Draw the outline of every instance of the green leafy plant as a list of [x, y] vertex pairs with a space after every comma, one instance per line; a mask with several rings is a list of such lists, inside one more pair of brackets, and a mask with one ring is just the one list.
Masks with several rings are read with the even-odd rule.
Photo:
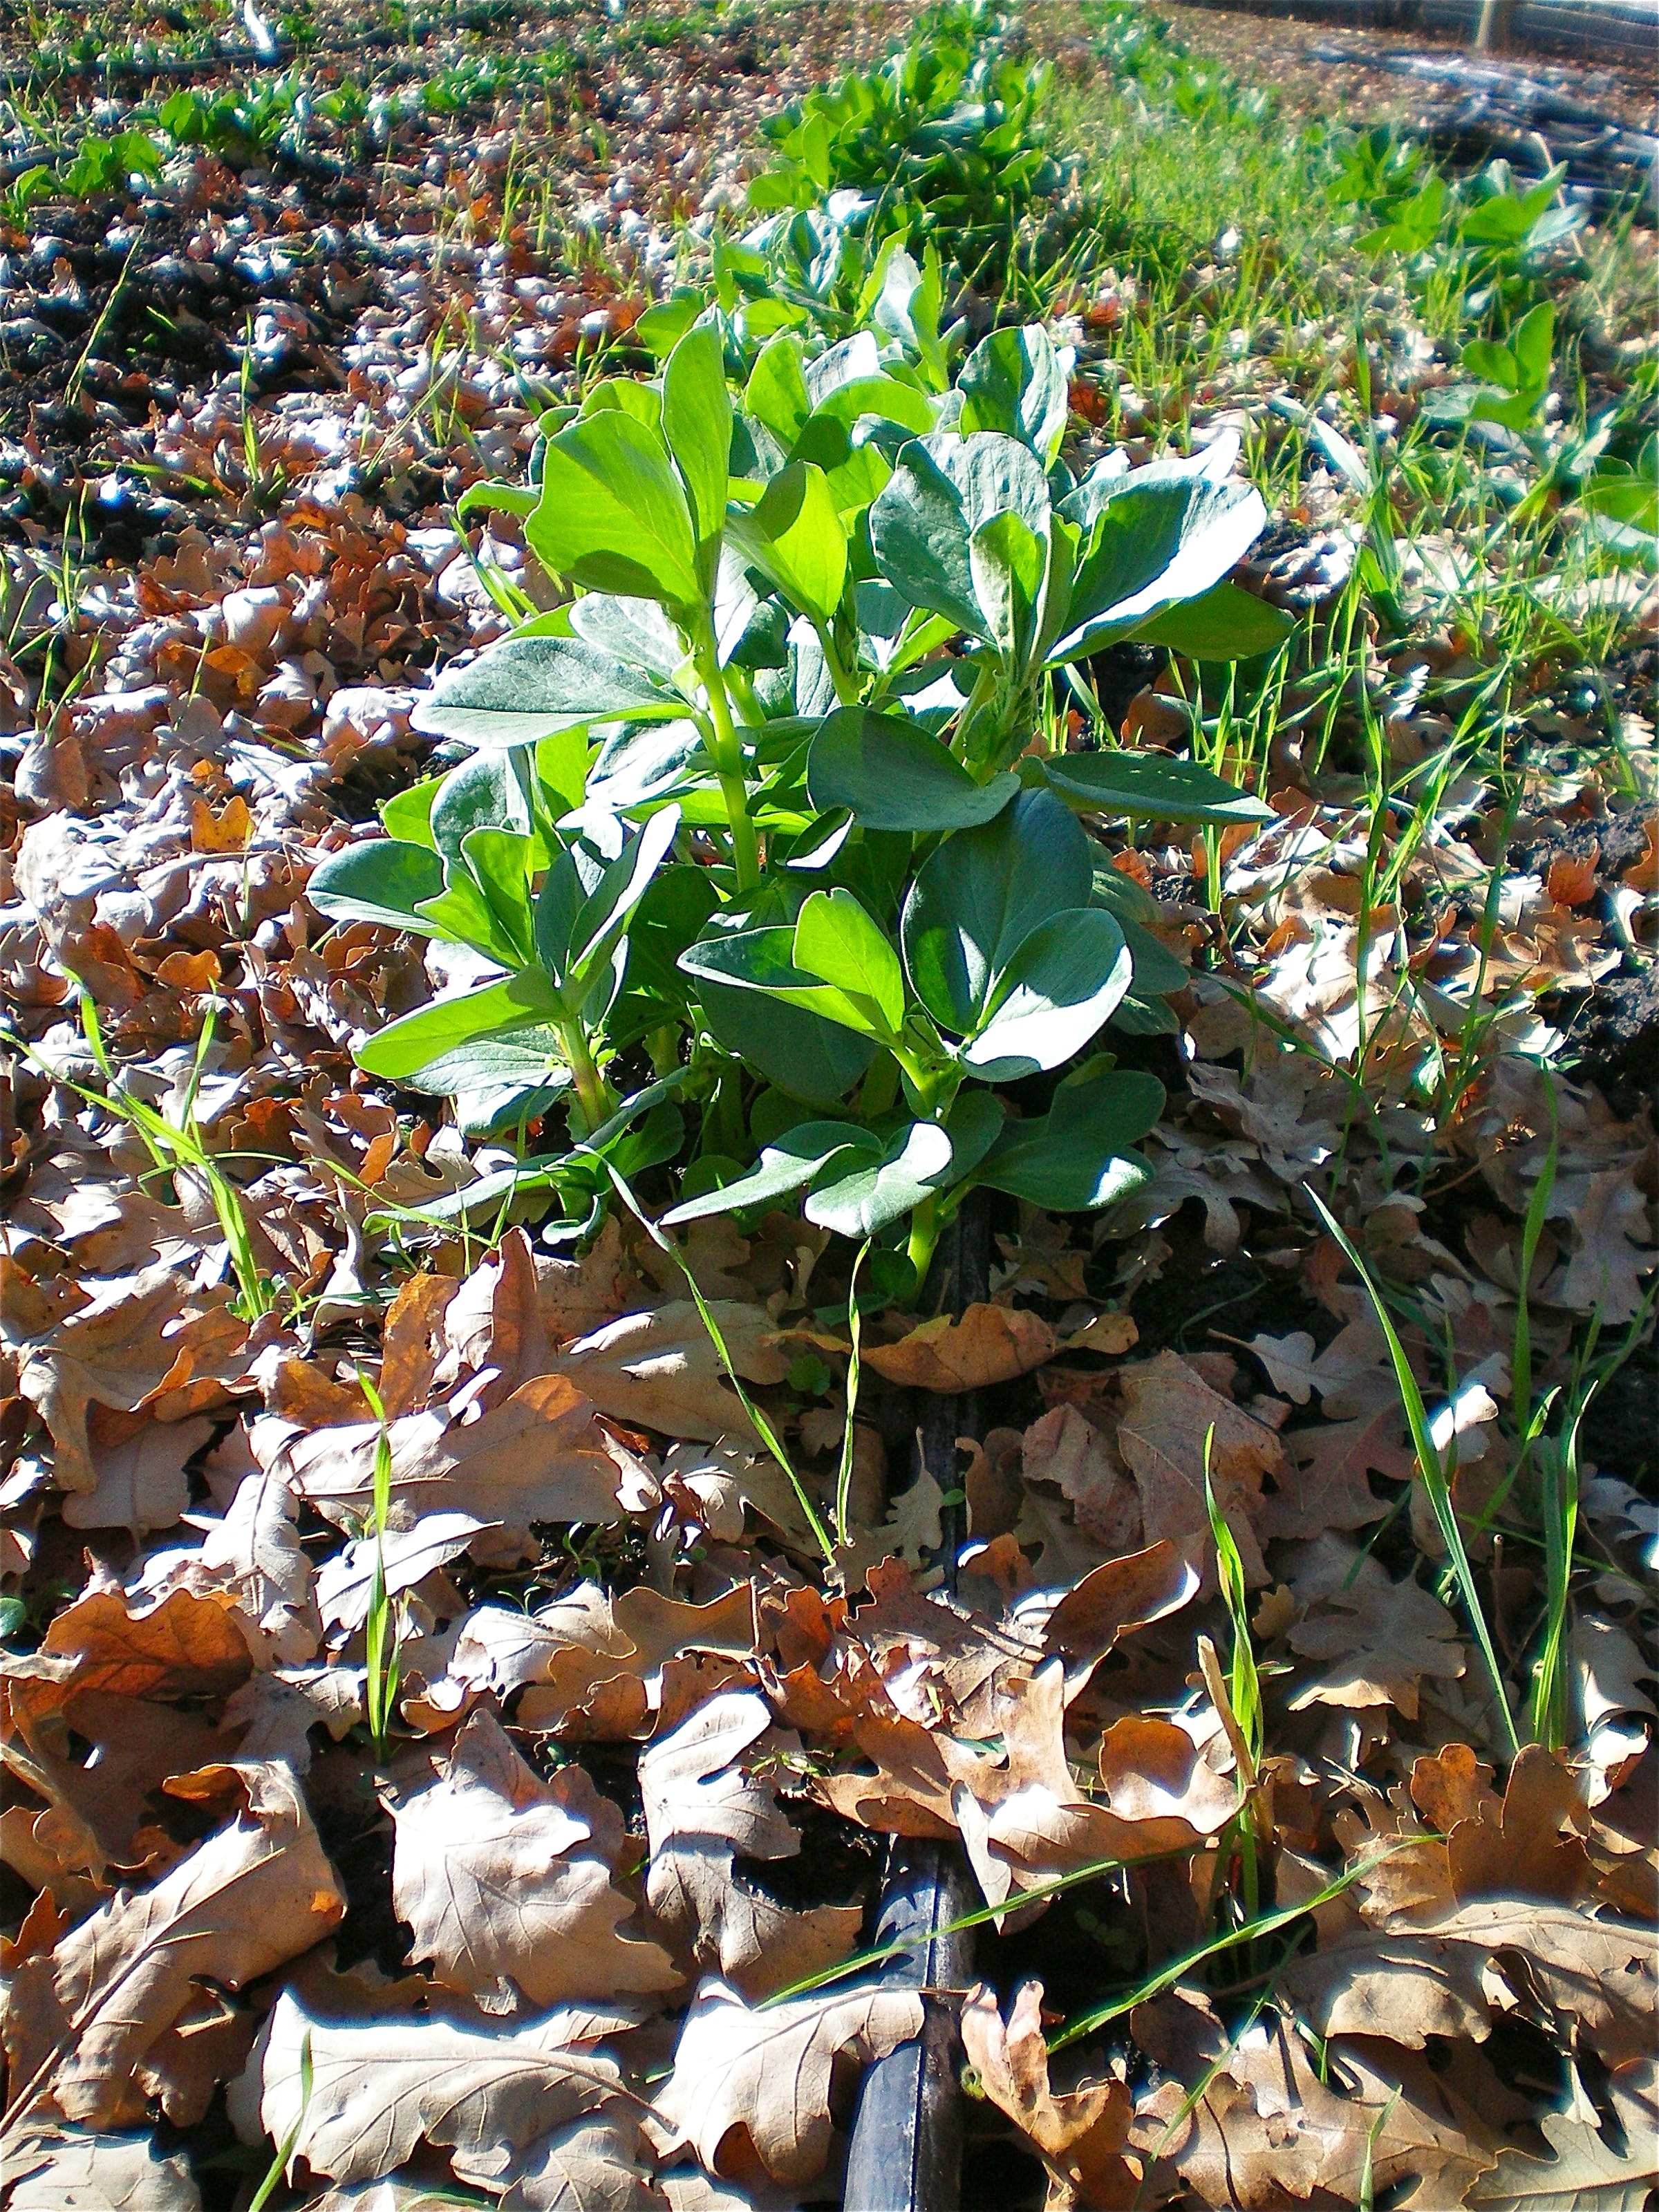
[[945, 240], [963, 276], [975, 277], [1000, 249], [1006, 249], [1024, 218], [1061, 189], [1066, 172], [1046, 149], [1042, 112], [1052, 72], [1046, 64], [1026, 64], [1007, 53], [1008, 26], [981, 1], [931, 9], [916, 22], [907, 42], [873, 72], [848, 74], [837, 85], [794, 103], [763, 129], [778, 158], [749, 185], [749, 205], [757, 212], [783, 216], [828, 208], [835, 222], [857, 223], [872, 246], [893, 235], [914, 243]]
[[1114, 816], [1225, 826], [1267, 811], [1200, 763], [1127, 750], [1067, 752], [1060, 684], [1106, 643], [1147, 637], [1204, 659], [1264, 650], [1288, 625], [1224, 579], [1265, 519], [1224, 451], [1133, 469], [1115, 456], [1075, 479], [1059, 457], [1067, 416], [1065, 365], [1040, 327], [994, 332], [940, 391], [890, 325], [816, 349], [789, 331], [768, 340], [732, 392], [724, 315], [716, 301], [673, 343], [657, 380], [597, 382], [577, 412], [549, 419], [527, 487], [479, 486], [464, 504], [509, 507], [544, 570], [578, 594], [440, 678], [417, 719], [471, 757], [382, 810], [388, 836], [331, 858], [311, 879], [311, 901], [331, 919], [373, 921], [470, 945], [495, 973], [386, 1026], [358, 1054], [373, 1074], [453, 1098], [472, 1128], [565, 1112], [574, 1143], [459, 1194], [460, 1206], [562, 1204], [564, 1235], [588, 1233], [611, 1178], [678, 1159], [682, 1182], [668, 1224], [800, 1201], [810, 1221], [872, 1246], [872, 1280], [901, 1294], [918, 1285], [941, 1229], [975, 1183], [1065, 1211], [1106, 1205], [1146, 1175], [1133, 1146], [1158, 1115], [1162, 1088], [1098, 1049], [1104, 1025], [1167, 1026], [1161, 995], [1185, 976], [1145, 927], [1144, 894], [1104, 864], [1083, 823]]

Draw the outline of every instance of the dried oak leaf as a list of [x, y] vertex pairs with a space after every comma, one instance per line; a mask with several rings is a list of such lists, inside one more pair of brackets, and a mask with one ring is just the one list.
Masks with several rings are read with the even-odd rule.
[[1479, 2179], [1463, 2203], [1469, 2207], [1524, 2208], [1534, 2212], [1643, 2212], [1659, 2181], [1659, 2068], [1650, 2057], [1626, 2065], [1608, 2076], [1607, 2096], [1622, 2143], [1595, 2126], [1580, 2111], [1546, 2112], [1538, 2123], [1556, 2155], [1545, 2160], [1512, 2146], [1503, 2150], [1494, 2167]]
[[[602, 2042], [637, 2023], [635, 2011], [560, 2007], [528, 2021], [478, 2026], [434, 2017], [338, 2019], [312, 2013], [292, 1990], [284, 1990], [273, 2010], [245, 2077], [233, 2089], [232, 2117], [245, 2135], [256, 2130], [291, 2147], [290, 2157], [341, 2183], [374, 2181], [400, 2167], [424, 2140], [453, 2149], [457, 2173], [487, 2185], [507, 2169], [513, 2152], [587, 2113], [626, 2102], [620, 2066]], [[301, 2087], [301, 2052], [309, 2039], [313, 2087], [307, 2100]], [[249, 2109], [258, 2091], [257, 2120]]]
[[1133, 2115], [1128, 2088], [1119, 2080], [1085, 2083], [1069, 2092], [1056, 2094], [1050, 2083], [1048, 2048], [1042, 2031], [1042, 1983], [1029, 1980], [1018, 1990], [1006, 2023], [999, 2012], [994, 1991], [981, 1983], [969, 1991], [961, 2014], [962, 2039], [980, 2092], [1018, 2126], [1039, 2151], [1050, 2176], [1048, 2212], [1118, 2212], [1136, 2203], [1143, 2169], [1141, 2160], [1123, 2154]]
[[829, 1905], [796, 1912], [752, 1890], [734, 1873], [735, 1856], [778, 1858], [799, 1854], [801, 1837], [775, 1805], [775, 1779], [745, 1771], [746, 1754], [775, 1761], [800, 1749], [793, 1733], [773, 1729], [770, 1710], [757, 1692], [720, 1692], [641, 1756], [639, 1772], [651, 1853], [646, 1898], [659, 1922], [685, 1953], [756, 1999], [808, 1977], [850, 1953], [862, 1921], [861, 1907]]
[[211, 1767], [171, 1781], [170, 1793], [209, 1803], [228, 1793], [237, 1802], [234, 1815], [144, 1893], [121, 1892], [62, 1940], [50, 1956], [28, 1960], [16, 1976], [4, 2033], [15, 2082], [52, 2095], [66, 2118], [100, 2128], [143, 2115], [143, 2075], [149, 2054], [199, 1996], [201, 1983], [234, 1990], [312, 1948], [343, 1915], [346, 1903], [291, 1773], [277, 1764]]
[[30, 1839], [50, 1865], [72, 1873], [84, 1870], [101, 1880], [110, 1864], [133, 1870], [153, 1863], [160, 1846], [173, 1856], [159, 1830], [140, 1836], [155, 1817], [149, 1797], [171, 1776], [211, 1762], [228, 1751], [224, 1734], [203, 1716], [100, 1690], [76, 1690], [63, 1704], [33, 1709], [24, 1699], [6, 1698], [14, 1731], [5, 1755], [13, 1774], [47, 1802], [44, 1812], [14, 1805], [7, 1813], [29, 1823]]
[[1659, 1931], [1547, 1902], [1494, 1898], [1465, 1904], [1414, 1930], [1444, 1942], [1469, 1944], [1494, 1962], [1516, 1996], [1548, 2021], [1569, 2019], [1610, 2068], [1650, 2055], [1659, 2027]]
[[431, 1960], [446, 1986], [495, 2004], [509, 1983], [535, 2007], [668, 1989], [679, 1980], [667, 1954], [656, 1944], [624, 1936], [619, 1925], [635, 1909], [611, 1877], [623, 1837], [622, 1814], [574, 1764], [544, 1783], [529, 1767], [491, 1714], [481, 1707], [467, 1718], [424, 1784], [398, 1790], [390, 1802], [395, 1826], [392, 1888], [397, 1914], [413, 1931], [412, 1959]]
[[[122, 1528], [131, 1530], [136, 1541], [150, 1531], [174, 1528], [184, 1517], [190, 1500], [185, 1463], [212, 1436], [212, 1424], [199, 1417], [164, 1424], [143, 1416], [102, 1418], [94, 1408], [88, 1425], [95, 1486], [90, 1492], [71, 1493], [64, 1500], [63, 1516], [67, 1524], [76, 1528]], [[118, 1422], [128, 1431], [117, 1440], [104, 1440], [105, 1422]]]
[[201, 2197], [186, 2159], [179, 2152], [164, 2154], [150, 2135], [62, 2130], [40, 2131], [8, 2147], [10, 2212], [199, 2212]]
[[178, 1589], [154, 1600], [134, 1601], [118, 1584], [94, 1580], [82, 1595], [56, 1616], [33, 1656], [3, 1664], [15, 1698], [27, 1699], [34, 1712], [63, 1704], [78, 1690], [166, 1703], [229, 1694], [253, 1669], [247, 1644], [226, 1606]]
[[1401, 1441], [1401, 1416], [1397, 1405], [1390, 1405], [1364, 1417], [1287, 1431], [1280, 1438], [1290, 1465], [1274, 1474], [1273, 1492], [1264, 1498], [1256, 1522], [1262, 1540], [1280, 1538], [1314, 1539], [1328, 1528], [1356, 1528], [1382, 1517], [1389, 1507], [1372, 1492], [1368, 1476], [1373, 1472], [1395, 1481], [1410, 1480], [1415, 1473], [1415, 1456]]
[[1115, 1437], [1117, 1449], [1140, 1490], [1145, 1542], [1170, 1538], [1213, 1559], [1204, 1491], [1205, 1438], [1212, 1428], [1212, 1479], [1217, 1503], [1236, 1539], [1250, 1586], [1263, 1587], [1269, 1580], [1255, 1534], [1255, 1521], [1261, 1510], [1263, 1475], [1283, 1480], [1284, 1447], [1277, 1434], [1212, 1388], [1187, 1360], [1166, 1350], [1150, 1361], [1125, 1367], [1117, 1375], [1123, 1405]]
[[7, 1255], [0, 1256], [0, 1339], [18, 1359], [20, 1394], [36, 1407], [54, 1442], [54, 1475], [61, 1488], [74, 1492], [94, 1492], [100, 1484], [87, 1423], [94, 1405], [133, 1413], [160, 1387], [173, 1364], [176, 1349], [163, 1333], [179, 1316], [185, 1285], [177, 1271], [160, 1263], [131, 1276], [100, 1280], [90, 1290], [67, 1284], [38, 1285]]
[[314, 1656], [321, 1643], [321, 1624], [313, 1595], [314, 1569], [300, 1540], [297, 1527], [298, 1502], [290, 1485], [274, 1474], [258, 1470], [242, 1478], [222, 1520], [203, 1523], [204, 1538], [196, 1553], [186, 1588], [226, 1592], [249, 1640], [266, 1664], [299, 1665]]
[[645, 2130], [663, 2160], [689, 2145], [709, 2172], [750, 2185], [768, 2180], [799, 2185], [815, 2179], [827, 2161], [832, 2137], [831, 2080], [836, 2059], [848, 2056], [869, 2063], [921, 2032], [923, 2001], [912, 1992], [853, 1985], [752, 2010], [735, 1989], [712, 1978], [701, 1984], [676, 2046], [673, 2074], [657, 2097]]
[[957, 1321], [945, 1314], [921, 1322], [894, 1344], [866, 1346], [862, 1354], [866, 1365], [890, 1382], [939, 1392], [963, 1393], [1012, 1379], [1044, 1364], [1057, 1351], [1059, 1341], [1051, 1327], [1035, 1313], [993, 1304], [970, 1304]]
[[[514, 1557], [533, 1522], [615, 1522], [623, 1517], [618, 1495], [623, 1470], [591, 1401], [564, 1376], [547, 1374], [532, 1381], [476, 1419], [450, 1422], [441, 1410], [410, 1414], [389, 1424], [392, 1507], [398, 1521], [405, 1526], [433, 1511], [467, 1512], [502, 1529], [490, 1542]], [[267, 1416], [253, 1424], [250, 1443], [261, 1466], [286, 1478], [301, 1496], [338, 1526], [362, 1521], [372, 1506], [377, 1424], [347, 1424], [307, 1431]]]
[[[694, 1303], [677, 1300], [648, 1310], [624, 1316], [569, 1345], [555, 1364], [606, 1416], [672, 1436], [712, 1442], [725, 1437], [752, 1437], [750, 1425]], [[769, 1385], [786, 1378], [793, 1355], [777, 1342], [775, 1327], [763, 1309], [737, 1300], [713, 1300], [709, 1307], [737, 1370], [749, 1384]]]
[[[1375, 2191], [1402, 2190], [1392, 2201], [1413, 2212], [1439, 2212], [1461, 2203], [1472, 2179], [1493, 2163], [1498, 2141], [1471, 2110], [1408, 2052], [1389, 2053], [1390, 2063], [1344, 2045], [1330, 2083], [1323, 2081], [1293, 2031], [1251, 2026], [1231, 2046], [1206, 1997], [1191, 1989], [1180, 1989], [1152, 2005], [1138, 2007], [1131, 2018], [1134, 2039], [1179, 2079], [1167, 2081], [1139, 2103], [1130, 2146], [1152, 2160], [1154, 2185], [1177, 2177], [1198, 2203], [1238, 2212], [1280, 2212], [1287, 2203], [1358, 2203], [1368, 2172]], [[1206, 2083], [1195, 2106], [1186, 2113], [1186, 2078]]]
[[1026, 1431], [1022, 1446], [1022, 1472], [1026, 1481], [1042, 1480], [1056, 1484], [1073, 1507], [1076, 1527], [1083, 1535], [1113, 1557], [1137, 1548], [1142, 1541], [1143, 1516], [1140, 1497], [1109, 1437], [1074, 1404], [1063, 1403], [1053, 1407]]
[[514, 2158], [504, 2174], [508, 2185], [500, 2200], [499, 2212], [665, 2212], [665, 2200], [653, 2183], [650, 2167], [641, 2162], [639, 2120], [632, 2113], [605, 2112], [585, 2117], [538, 2140]]
[[1328, 1534], [1310, 1547], [1289, 1577], [1292, 1592], [1310, 1610], [1288, 1634], [1289, 1647], [1299, 1655], [1323, 1663], [1316, 1678], [1299, 1686], [1289, 1704], [1294, 1711], [1317, 1704], [1351, 1709], [1393, 1706], [1408, 1718], [1417, 1717], [1421, 1677], [1455, 1678], [1465, 1673], [1467, 1657], [1450, 1612], [1409, 1577], [1395, 1584], [1372, 1555], [1360, 1556], [1340, 1538]]
[[613, 1600], [596, 1585], [587, 1583], [532, 1615], [484, 1606], [467, 1616], [457, 1638], [446, 1677], [429, 1689], [423, 1702], [406, 1707], [422, 1725], [443, 1726], [471, 1698], [524, 1690], [517, 1717], [523, 1726], [615, 1740], [647, 1734], [665, 1721], [669, 1727], [738, 1674], [750, 1680], [755, 1641], [754, 1589], [747, 1583], [702, 1606], [663, 1596], [641, 1583]]

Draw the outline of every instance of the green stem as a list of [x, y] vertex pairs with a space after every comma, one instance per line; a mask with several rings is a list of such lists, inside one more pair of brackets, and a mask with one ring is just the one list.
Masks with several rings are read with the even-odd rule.
[[814, 625], [838, 701], [842, 705], [859, 704], [860, 687], [855, 673], [848, 671], [842, 658], [829, 625], [814, 619]]
[[558, 1024], [561, 1044], [572, 1073], [574, 1087], [586, 1127], [577, 1134], [586, 1134], [599, 1127], [615, 1110], [617, 1101], [598, 1071], [584, 1033], [576, 1022]]
[[707, 631], [695, 647], [695, 665], [706, 692], [714, 735], [714, 762], [730, 826], [732, 855], [740, 892], [756, 890], [762, 878], [755, 825], [748, 811], [741, 743], [732, 721], [726, 684], [712, 631]]
[[942, 1225], [939, 1217], [939, 1200], [937, 1196], [931, 1196], [920, 1202], [912, 1213], [908, 1255], [915, 1273], [916, 1288], [919, 1292], [924, 1283]]

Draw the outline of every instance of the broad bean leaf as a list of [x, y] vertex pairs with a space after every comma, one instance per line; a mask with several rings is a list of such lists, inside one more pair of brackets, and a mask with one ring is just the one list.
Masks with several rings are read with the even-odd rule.
[[1232, 660], [1276, 650], [1295, 629], [1294, 617], [1225, 579], [1199, 597], [1170, 608], [1140, 626], [1134, 634], [1137, 640], [1157, 644], [1194, 659]]
[[969, 1071], [988, 1081], [1001, 1082], [1060, 1066], [1088, 1042], [1124, 996], [1132, 977], [1132, 960], [1115, 919], [1100, 908], [1084, 908], [1058, 915], [1023, 939], [999, 978], [988, 1013], [975, 1033], [958, 1049], [958, 1059]]
[[912, 987], [933, 1017], [946, 1028], [963, 1035], [977, 1028], [996, 981], [1026, 936], [1057, 915], [1089, 904], [1092, 881], [1088, 839], [1068, 808], [1047, 792], [1024, 791], [994, 822], [945, 838], [920, 870], [905, 901], [900, 926], [903, 957]]
[[1002, 773], [979, 785], [944, 745], [908, 717], [850, 707], [829, 716], [814, 738], [808, 755], [807, 787], [813, 805], [821, 809], [846, 806], [866, 830], [925, 832], [969, 828], [992, 819], [1012, 800], [1018, 787], [1015, 777]]
[[1105, 1206], [1149, 1178], [1151, 1170], [1130, 1148], [1155, 1125], [1164, 1102], [1164, 1087], [1152, 1076], [1135, 1071], [1114, 1071], [1091, 1079], [1060, 1085], [1046, 1116], [1008, 1125], [975, 1172], [975, 1181], [1054, 1212], [1077, 1212]]
[[853, 994], [796, 964], [793, 927], [770, 926], [703, 939], [680, 955], [680, 968], [696, 978], [764, 994], [787, 1006], [798, 1007], [881, 1042], [890, 1033], [875, 1003], [861, 993]]
[[890, 1032], [896, 1034], [903, 1024], [905, 1004], [904, 980], [897, 953], [867, 910], [850, 890], [838, 889], [814, 892], [804, 903], [795, 926], [793, 956], [796, 967], [874, 1006]]
[[807, 462], [795, 461], [774, 477], [754, 507], [734, 512], [730, 525], [731, 538], [746, 561], [763, 574], [795, 606], [821, 622], [828, 622], [839, 606], [847, 574], [848, 542], [836, 503], [823, 470]]
[[953, 1149], [947, 1132], [937, 1123], [917, 1121], [895, 1133], [878, 1158], [870, 1160], [844, 1156], [848, 1172], [837, 1172], [843, 1162], [833, 1162], [823, 1181], [815, 1186], [804, 1207], [806, 1218], [816, 1225], [855, 1239], [873, 1236], [911, 1212], [915, 1206], [945, 1186], [952, 1164]]
[[994, 331], [980, 342], [963, 365], [956, 384], [963, 398], [959, 426], [964, 434], [982, 430], [995, 430], [1027, 444], [1047, 465], [1053, 462], [1065, 432], [1069, 403], [1066, 377], [1048, 335], [1041, 325]]
[[437, 935], [416, 913], [416, 907], [442, 892], [445, 869], [439, 854], [427, 847], [386, 837], [331, 855], [312, 874], [306, 890], [312, 905], [331, 921], [364, 921], [398, 929], [414, 930]]
[[860, 1125], [825, 1121], [801, 1123], [762, 1149], [758, 1167], [737, 1181], [683, 1202], [662, 1217], [666, 1226], [770, 1203], [805, 1188], [834, 1164], [879, 1161], [883, 1149], [880, 1139]]
[[840, 1101], [866, 1073], [877, 1051], [876, 1042], [800, 1007], [763, 996], [751, 989], [720, 983], [708, 969], [690, 969], [681, 961], [682, 971], [694, 980], [706, 1025], [717, 1042], [787, 1095], [809, 1105], [830, 1107]]
[[431, 810], [430, 829], [435, 848], [447, 860], [460, 861], [466, 836], [478, 829], [503, 829], [527, 836], [534, 825], [526, 787], [526, 775], [521, 757], [491, 751], [473, 756], [444, 778]]
[[1196, 462], [1162, 462], [1125, 472], [1092, 472], [1060, 504], [1060, 514], [1083, 532], [1066, 618], [1070, 626], [1048, 651], [1049, 664], [1061, 665], [1130, 633], [1170, 606], [1198, 597], [1226, 575], [1259, 535], [1267, 520], [1260, 494], [1241, 482], [1213, 480], [1202, 457]]
[[693, 608], [702, 601], [696, 530], [686, 493], [658, 433], [632, 416], [607, 408], [569, 424], [545, 445], [541, 501], [526, 525], [526, 540], [549, 572], [597, 591], [656, 600], [672, 608]]
[[966, 439], [946, 431], [911, 441], [899, 453], [892, 477], [870, 509], [872, 544], [881, 574], [911, 604], [946, 616], [963, 631], [988, 636], [987, 615], [975, 589], [970, 549], [975, 533], [998, 514], [1017, 514], [1034, 538], [1047, 542], [1051, 509], [1043, 467], [1035, 454], [1018, 440], [988, 431]]
[[717, 330], [702, 323], [686, 332], [669, 356], [663, 375], [662, 428], [687, 493], [700, 549], [718, 539], [726, 519], [732, 412], [726, 379], [722, 345]]
[[356, 1055], [365, 1071], [397, 1083], [476, 1039], [499, 1036], [557, 1018], [562, 1010], [557, 990], [550, 977], [540, 968], [530, 968], [483, 988], [435, 1001], [392, 1023], [368, 1041]]
[[550, 733], [605, 720], [661, 719], [685, 713], [686, 702], [649, 668], [620, 659], [581, 637], [512, 635], [487, 648], [469, 664], [447, 669], [410, 715], [415, 728], [480, 747], [506, 747], [528, 744]]
[[1066, 802], [1082, 811], [1186, 823], [1232, 824], [1271, 819], [1272, 810], [1200, 765], [1159, 753], [1115, 749], [1055, 756], [1041, 763], [1041, 777]]

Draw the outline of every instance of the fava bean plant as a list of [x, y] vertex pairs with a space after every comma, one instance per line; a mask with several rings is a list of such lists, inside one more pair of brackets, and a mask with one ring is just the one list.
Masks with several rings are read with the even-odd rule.
[[801, 1202], [808, 1221], [872, 1245], [871, 1280], [899, 1297], [919, 1286], [940, 1229], [975, 1183], [1068, 1212], [1106, 1205], [1146, 1176], [1135, 1148], [1164, 1103], [1155, 1079], [1115, 1065], [1103, 1033], [1167, 1030], [1185, 972], [1150, 933], [1147, 895], [1114, 868], [1086, 824], [1126, 816], [1189, 825], [1249, 823], [1267, 811], [1201, 765], [1151, 750], [1067, 750], [1067, 702], [1089, 696], [1084, 663], [1114, 640], [1152, 640], [1197, 658], [1231, 658], [1277, 646], [1285, 619], [1224, 579], [1265, 520], [1226, 449], [1135, 468], [1115, 453], [1075, 477], [1061, 460], [1069, 365], [1041, 327], [995, 331], [950, 374], [919, 270], [896, 256], [876, 325], [818, 350], [794, 331], [747, 343], [715, 302], [676, 339], [654, 380], [606, 380], [547, 426], [526, 487], [481, 486], [472, 501], [520, 513], [531, 552], [574, 596], [441, 676], [416, 720], [468, 757], [383, 807], [386, 836], [331, 856], [311, 878], [316, 907], [472, 948], [477, 982], [389, 1024], [358, 1053], [368, 1072], [453, 1100], [463, 1128], [481, 1134], [563, 1120], [569, 1141], [477, 1182], [444, 1206], [544, 1212], [553, 1240], [591, 1233], [618, 1170], [678, 1167], [672, 1224]]

